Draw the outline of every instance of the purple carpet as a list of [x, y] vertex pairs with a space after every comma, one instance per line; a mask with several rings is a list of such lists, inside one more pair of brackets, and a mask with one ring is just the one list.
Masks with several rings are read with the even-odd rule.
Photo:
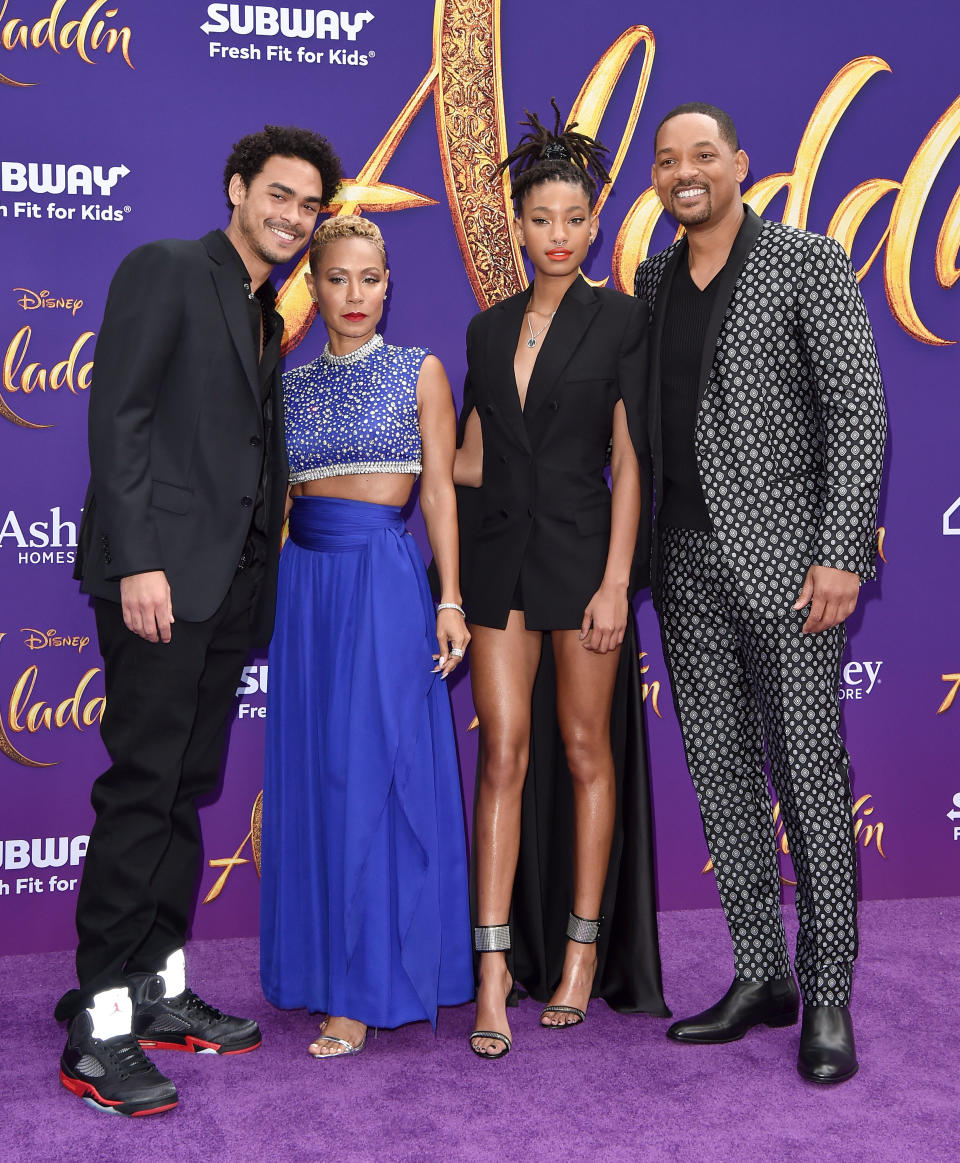
[[[0, 1160], [157, 1162], [161, 1161], [466, 1160], [638, 1160], [725, 1161], [820, 1160], [922, 1163], [960, 1159], [960, 924], [960, 898], [866, 903], [861, 909], [861, 947], [853, 1004], [861, 1071], [854, 1080], [833, 1089], [803, 1084], [794, 1069], [799, 1028], [754, 1030], [741, 1042], [719, 1047], [677, 1046], [664, 1038], [665, 1020], [618, 1015], [594, 1001], [585, 1026], [567, 1032], [539, 1030], [537, 1005], [527, 1000], [511, 1013], [515, 1050], [501, 1062], [483, 1062], [468, 1051], [471, 1007], [442, 1011], [436, 1038], [426, 1023], [381, 1033], [357, 1059], [315, 1063], [305, 1053], [315, 1023], [306, 1013], [274, 1011], [259, 994], [255, 940], [201, 941], [188, 948], [189, 980], [199, 993], [222, 1008], [258, 1018], [265, 1034], [262, 1050], [230, 1059], [158, 1051], [155, 1059], [180, 1087], [180, 1107], [169, 1113], [135, 1121], [94, 1112], [59, 1086], [56, 1063], [65, 1037], [49, 1016], [60, 990], [70, 984], [72, 955], [65, 953], [0, 958], [6, 1013], [0, 1080], [3, 1098]], [[687, 1015], [718, 999], [730, 982], [729, 940], [718, 909], [662, 914], [660, 924], [667, 998], [676, 1015]]]

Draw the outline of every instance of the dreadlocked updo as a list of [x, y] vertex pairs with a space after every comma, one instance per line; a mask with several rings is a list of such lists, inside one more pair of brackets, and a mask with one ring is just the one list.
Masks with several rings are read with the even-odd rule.
[[592, 206], [600, 188], [611, 180], [604, 163], [608, 148], [587, 135], [576, 132], [576, 122], [563, 129], [563, 119], [555, 99], [550, 99], [555, 115], [555, 124], [552, 131], [546, 128], [535, 113], [524, 110], [528, 119], [519, 123], [529, 129], [497, 168], [502, 171], [511, 168], [511, 192], [515, 210], [519, 214], [525, 195], [535, 186], [547, 181], [564, 181], [579, 185], [587, 195], [588, 203]]

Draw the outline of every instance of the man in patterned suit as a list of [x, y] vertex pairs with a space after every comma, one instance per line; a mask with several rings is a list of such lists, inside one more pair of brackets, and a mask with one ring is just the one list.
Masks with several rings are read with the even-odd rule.
[[875, 576], [876, 514], [886, 422], [880, 374], [869, 322], [853, 270], [841, 246], [833, 240], [759, 218], [740, 199], [749, 164], [729, 115], [710, 105], [690, 102], [667, 113], [657, 130], [652, 182], [665, 208], [686, 228], [686, 237], [640, 265], [634, 290], [652, 310], [651, 446], [657, 501], [653, 591], [684, 744], [735, 952], [735, 981], [719, 1003], [667, 1031], [677, 1042], [716, 1043], [737, 1040], [755, 1025], [782, 1026], [796, 1023], [800, 1004], [783, 931], [774, 827], [764, 771], [765, 748], [796, 871], [799, 928], [795, 964], [804, 1006], [797, 1070], [809, 1081], [838, 1084], [858, 1071], [848, 1004], [856, 951], [856, 869], [847, 753], [839, 733], [838, 686], [846, 619], [855, 609], [861, 582]]

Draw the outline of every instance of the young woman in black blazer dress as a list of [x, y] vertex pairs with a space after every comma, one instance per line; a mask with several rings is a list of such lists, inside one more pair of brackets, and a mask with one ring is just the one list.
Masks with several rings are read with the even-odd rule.
[[[532, 115], [529, 132], [502, 165], [511, 165], [517, 236], [535, 272], [531, 288], [473, 318], [467, 332], [468, 368], [455, 477], [476, 519], [463, 523], [464, 599], [472, 637], [472, 688], [481, 730], [474, 837], [475, 945], [479, 955], [477, 1026], [470, 1046], [480, 1057], [502, 1057], [511, 1045], [505, 1005], [512, 988], [511, 905], [521, 843], [521, 804], [530, 756], [531, 700], [547, 634], [556, 671], [555, 714], [572, 782], [573, 871], [561, 972], [546, 994], [541, 1026], [565, 1029], [582, 1023], [598, 970], [597, 943], [618, 799], [611, 740], [611, 709], [625, 634], [632, 633], [629, 594], [642, 505], [639, 459], [644, 411], [646, 312], [640, 302], [610, 289], [590, 287], [579, 271], [598, 229], [592, 209], [599, 180], [607, 182], [602, 145], [561, 126], [551, 133]], [[620, 1007], [663, 1011], [654, 926], [651, 998]]]

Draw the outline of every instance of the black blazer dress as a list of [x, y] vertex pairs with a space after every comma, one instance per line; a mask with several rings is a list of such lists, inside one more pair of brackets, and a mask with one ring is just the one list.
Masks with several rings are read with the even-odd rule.
[[522, 410], [512, 364], [531, 288], [473, 317], [467, 331], [468, 367], [458, 439], [472, 410], [477, 410], [483, 436], [483, 483], [478, 489], [460, 488], [462, 587], [469, 622], [504, 629], [518, 584], [528, 629], [579, 629], [587, 603], [599, 587], [605, 569], [610, 537], [611, 496], [605, 475], [616, 403], [624, 401], [630, 433], [641, 465], [643, 508], [633, 584], [645, 585], [649, 553], [649, 460], [646, 430], [646, 355], [648, 314], [645, 303], [607, 288], [593, 288], [578, 276], [562, 300], [536, 360]]

